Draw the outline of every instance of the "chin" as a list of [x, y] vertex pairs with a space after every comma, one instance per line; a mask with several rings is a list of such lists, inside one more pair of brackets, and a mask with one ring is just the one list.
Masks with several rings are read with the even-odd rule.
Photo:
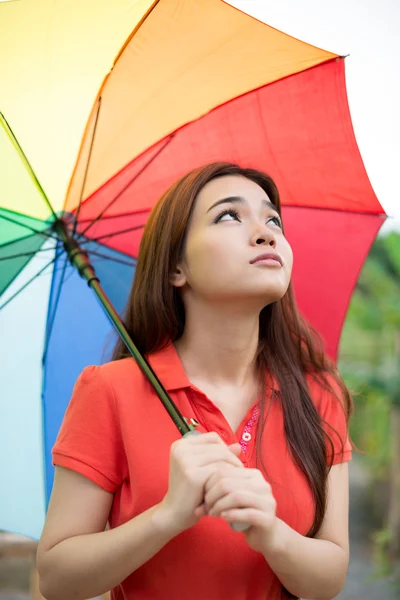
[[286, 289], [274, 290], [270, 290], [266, 291], [265, 288], [257, 291], [253, 290], [247, 294], [245, 294], [243, 289], [242, 291], [241, 300], [246, 304], [252, 307], [256, 311], [260, 311], [267, 306], [274, 303], [283, 298], [286, 292]]
[[257, 310], [262, 308], [279, 300], [286, 294], [289, 285], [279, 285], [278, 283], [266, 285], [254, 285], [254, 282], [243, 285], [239, 288], [232, 286], [231, 282], [226, 282], [226, 285], [219, 285], [211, 291], [209, 290], [203, 297], [211, 301], [225, 302], [230, 303], [246, 304], [253, 307]]
[[260, 299], [260, 306], [261, 306], [260, 310], [280, 300], [284, 297], [285, 293], [283, 290], [282, 293], [270, 294], [272, 293], [264, 294]]
[[288, 287], [287, 285], [269, 285], [267, 286], [265, 285], [254, 291], [256, 295], [260, 295], [268, 304], [275, 302], [279, 300], [286, 294]]

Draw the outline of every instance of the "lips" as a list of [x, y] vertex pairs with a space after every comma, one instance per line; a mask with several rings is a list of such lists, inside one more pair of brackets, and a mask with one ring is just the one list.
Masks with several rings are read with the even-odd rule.
[[283, 261], [280, 255], [276, 253], [273, 253], [269, 252], [271, 253], [266, 253], [262, 254], [250, 261], [250, 264], [256, 264], [256, 263], [264, 261], [271, 260], [278, 262], [282, 267], [283, 265]]

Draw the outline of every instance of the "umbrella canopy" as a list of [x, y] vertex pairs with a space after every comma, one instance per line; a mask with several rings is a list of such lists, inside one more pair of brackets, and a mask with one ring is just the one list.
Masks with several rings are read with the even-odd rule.
[[[0, 446], [2, 461], [0, 475], [8, 495], [0, 500], [0, 528], [39, 537], [53, 478], [50, 453], [76, 378], [85, 365], [106, 360], [111, 328], [95, 297], [68, 263], [52, 228], [55, 219], [62, 217], [68, 229], [89, 252], [105, 290], [118, 311], [122, 312], [132, 280], [142, 231], [153, 204], [169, 185], [192, 168], [219, 159], [266, 170], [276, 181], [281, 194], [285, 227], [295, 255], [294, 284], [301, 311], [324, 336], [328, 352], [335, 358], [342, 324], [355, 281], [369, 248], [381, 224], [383, 211], [370, 185], [355, 141], [347, 102], [343, 59], [279, 32], [219, 0], [134, 2], [130, 15], [131, 32], [95, 100], [83, 135], [75, 167], [61, 204], [62, 190], [45, 168], [46, 156], [52, 165], [62, 157], [63, 143], [49, 143], [48, 132], [57, 139], [56, 119], [41, 104], [39, 124], [32, 125], [32, 105], [17, 91], [20, 113], [9, 100], [2, 106], [44, 189], [54, 192], [50, 207], [39, 187], [32, 184], [5, 132], [0, 139], [0, 149], [7, 176], [0, 183], [0, 314], [3, 392], [1, 401]], [[79, 95], [85, 68], [68, 60], [48, 80], [60, 82], [53, 97], [63, 103], [65, 89], [72, 98]], [[62, 128], [70, 127], [74, 140], [83, 120], [54, 105]], [[64, 38], [72, 33], [72, 9], [57, 13]], [[9, 19], [22, 25], [10, 9]], [[34, 147], [35, 135], [40, 139], [39, 148]]]

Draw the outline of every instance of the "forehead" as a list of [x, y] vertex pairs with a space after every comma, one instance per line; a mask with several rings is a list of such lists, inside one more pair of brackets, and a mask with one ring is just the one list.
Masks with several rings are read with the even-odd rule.
[[205, 211], [215, 202], [226, 197], [233, 196], [241, 196], [249, 202], [253, 201], [259, 203], [262, 199], [271, 200], [263, 189], [255, 182], [239, 175], [228, 175], [214, 179], [206, 184], [200, 192], [197, 197], [195, 210], [201, 211]]

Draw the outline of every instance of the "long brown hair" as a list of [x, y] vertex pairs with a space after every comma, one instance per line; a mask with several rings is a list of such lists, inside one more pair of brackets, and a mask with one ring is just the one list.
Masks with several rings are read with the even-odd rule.
[[[326, 389], [332, 391], [326, 376], [331, 376], [339, 388], [343, 409], [348, 421], [352, 408], [352, 402], [348, 391], [333, 362], [325, 355], [320, 338], [298, 313], [291, 284], [283, 298], [265, 307], [260, 314], [260, 327], [257, 363], [261, 374], [268, 371], [278, 383], [280, 400], [284, 418], [285, 434], [294, 459], [308, 479], [314, 498], [316, 507], [313, 525], [307, 535], [314, 538], [322, 523], [326, 508], [326, 486], [329, 469], [326, 465], [326, 445], [334, 446], [331, 439], [324, 429], [322, 419], [309, 395], [306, 379], [308, 373], [319, 380]], [[170, 283], [170, 277], [182, 257], [187, 229], [198, 194], [207, 183], [218, 177], [233, 175], [243, 176], [256, 183], [264, 190], [280, 214], [281, 206], [278, 190], [273, 180], [265, 173], [233, 164], [218, 162], [192, 171], [172, 186], [161, 198], [153, 209], [146, 225], [141, 243], [135, 276], [126, 311], [125, 324], [129, 333], [142, 354], [151, 353], [180, 338], [185, 327], [185, 312], [179, 290]], [[118, 340], [112, 359], [117, 360], [129, 355], [123, 342]], [[259, 449], [263, 427], [259, 427], [257, 435], [257, 446]]]

